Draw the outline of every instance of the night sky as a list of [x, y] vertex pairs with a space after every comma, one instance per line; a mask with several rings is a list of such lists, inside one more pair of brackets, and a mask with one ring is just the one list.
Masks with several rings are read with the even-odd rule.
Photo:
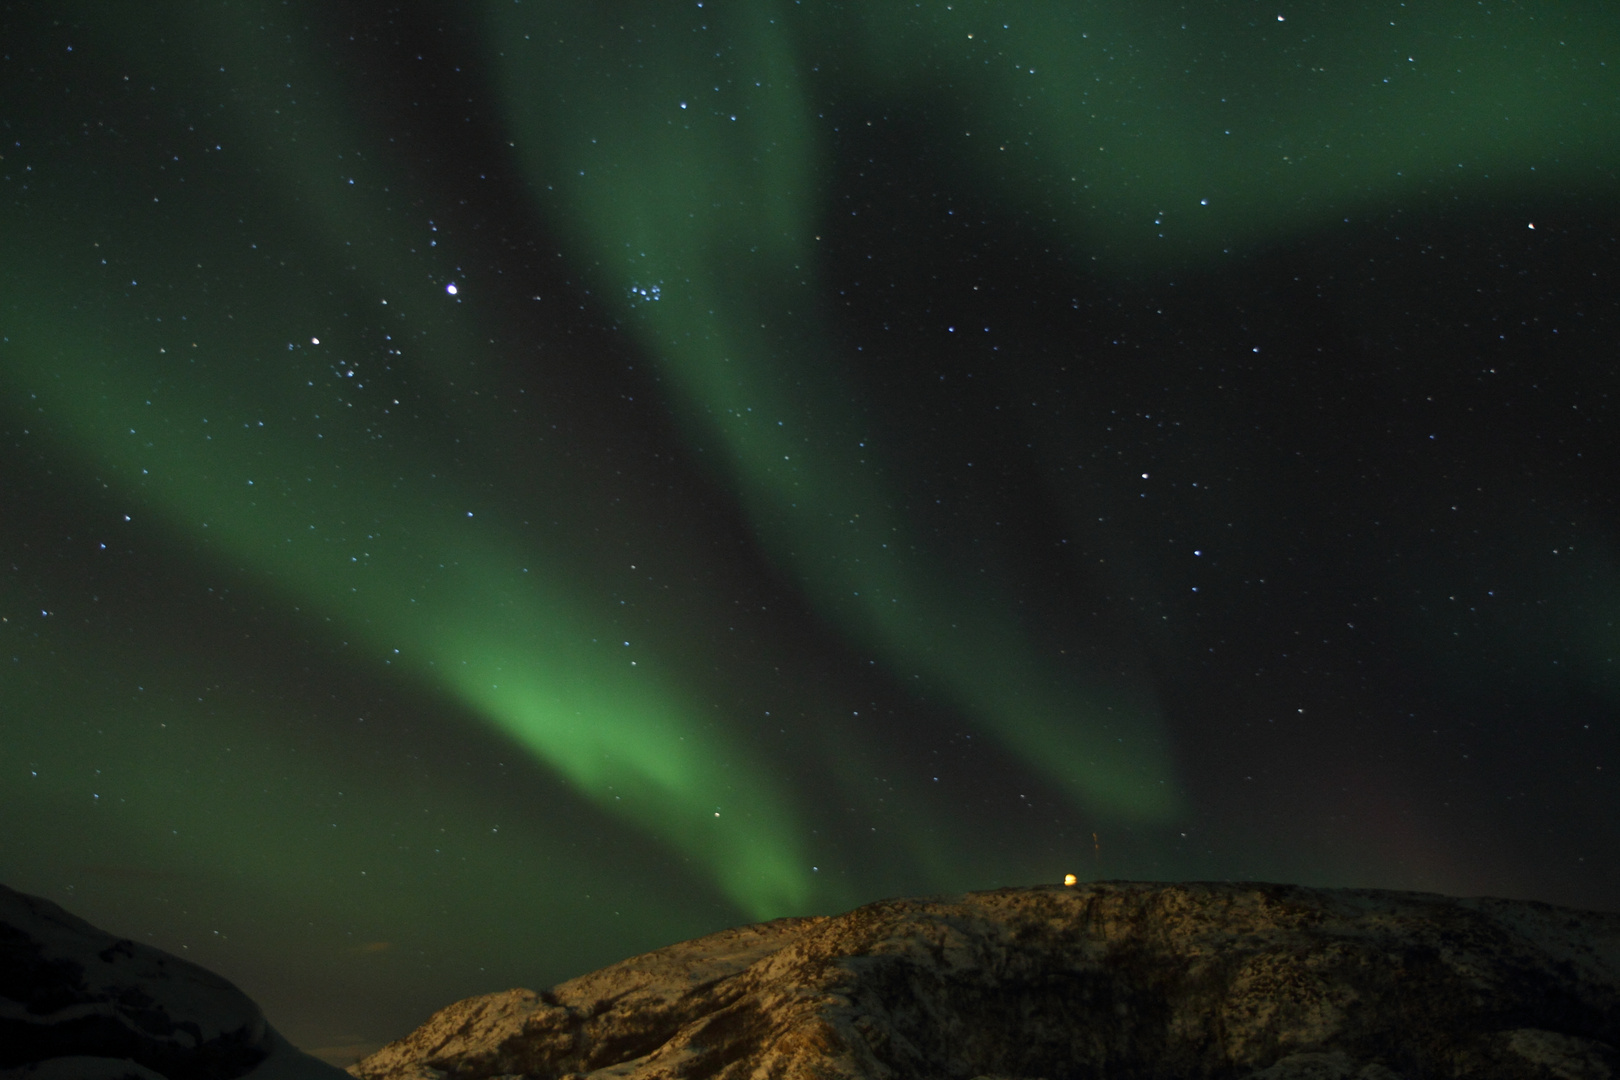
[[747, 921], [841, 910], [877, 898], [1087, 878], [1276, 880], [1518, 897], [1600, 909], [1620, 908], [1620, 366], [1620, 12], [1596, 0], [1479, 4], [978, 0], [492, 0], [482, 3], [0, 3], [0, 881], [225, 974], [299, 1046], [345, 1064], [465, 995], [557, 982], [631, 954]]

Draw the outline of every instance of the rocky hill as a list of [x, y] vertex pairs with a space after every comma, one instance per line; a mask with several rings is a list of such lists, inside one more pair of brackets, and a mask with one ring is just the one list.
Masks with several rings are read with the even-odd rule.
[[349, 1068], [362, 1080], [478, 1080], [490, 1078], [654, 1080], [997, 1077], [1175, 1080], [1380, 1080], [1469, 1077], [1508, 1080], [1608, 1080], [1620, 1073], [1620, 914], [1581, 912], [1536, 903], [1365, 890], [1324, 890], [1280, 885], [1103, 883], [999, 890], [951, 898], [881, 901], [837, 917], [788, 919], [731, 930], [640, 956], [541, 992], [518, 989], [466, 1000], [438, 1012], [421, 1029]]
[[105, 932], [47, 900], [0, 886], [0, 1080], [345, 1080], [344, 1072], [299, 1052], [269, 1025], [257, 1004], [225, 978], [162, 950]]

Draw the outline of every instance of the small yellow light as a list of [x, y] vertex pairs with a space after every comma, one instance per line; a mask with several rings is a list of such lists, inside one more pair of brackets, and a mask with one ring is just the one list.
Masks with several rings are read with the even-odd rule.
[[1073, 886], [1077, 884], [1077, 878], [1075, 874], [1070, 873], [1065, 875], [1063, 884], [1066, 886]]

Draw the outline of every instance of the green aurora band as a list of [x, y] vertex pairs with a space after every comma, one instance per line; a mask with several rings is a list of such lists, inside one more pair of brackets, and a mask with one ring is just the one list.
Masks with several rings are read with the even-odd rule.
[[[1089, 811], [1111, 820], [1163, 826], [1183, 807], [1154, 705], [1052, 665], [993, 585], [932, 550], [885, 479], [883, 438], [858, 420], [840, 344], [817, 315], [826, 303], [818, 253], [831, 121], [814, 104], [832, 92], [923, 114], [973, 182], [1035, 214], [1082, 264], [1120, 273], [1215, 259], [1468, 177], [1557, 178], [1581, 187], [1616, 165], [1612, 21], [1579, 4], [1408, 11], [1402, 4], [1318, 5], [1297, 13], [1214, 7], [1185, 27], [1166, 5], [808, 3], [589, 5], [491, 2], [485, 16], [511, 141], [535, 201], [599, 296], [666, 372], [691, 439], [723, 447], [720, 479], [737, 490], [767, 553], [822, 615], [894, 674], [949, 702]], [[33, 181], [28, 212], [11, 217], [0, 252], [8, 315], [0, 367], [7, 409], [95, 494], [159, 521], [174, 545], [254, 580], [262, 595], [320, 621], [390, 676], [463, 703], [616, 818], [690, 860], [751, 919], [842, 900], [812, 878], [797, 794], [775, 776], [764, 737], [713, 721], [699, 684], [684, 677], [678, 617], [641, 636], [604, 611], [574, 551], [512, 518], [500, 465], [502, 436], [520, 431], [509, 388], [475, 368], [509, 333], [472, 284], [447, 297], [462, 260], [453, 245], [402, 247], [400, 206], [425, 198], [394, 148], [366, 128], [353, 90], [300, 48], [300, 20], [281, 6], [204, 10], [154, 29], [118, 9], [97, 39], [167, 103], [219, 100], [207, 120], [125, 151], [147, 167], [172, 150], [195, 179], [157, 192], [129, 190], [93, 152]], [[954, 884], [943, 841], [902, 832], [910, 860]], [[581, 497], [555, 477], [530, 502], [563, 506]], [[709, 563], [698, 544], [677, 538], [666, 562]], [[944, 66], [956, 91], [949, 101], [921, 100]], [[216, 68], [253, 91], [227, 101]], [[279, 251], [318, 253], [289, 269]], [[562, 448], [537, 450], [564, 475]]]
[[[7, 375], [35, 411], [53, 420], [62, 450], [103, 483], [114, 484], [171, 525], [177, 541], [202, 528], [220, 562], [260, 572], [286, 602], [316, 609], [376, 655], [466, 702], [614, 812], [698, 859], [742, 909], [758, 917], [805, 906], [808, 865], [790, 831], [790, 814], [735, 740], [720, 740], [660, 675], [657, 656], [628, 659], [602, 644], [620, 636], [569, 596], [569, 566], [523, 557], [499, 511], [474, 512], [492, 500], [474, 483], [431, 485], [444, 468], [400, 448], [407, 434], [392, 434], [385, 454], [374, 449], [378, 410], [335, 407], [325, 415], [306, 367], [245, 362], [287, 332], [288, 321], [276, 312], [297, 308], [300, 333], [281, 348], [327, 349], [327, 362], [347, 371], [371, 371], [367, 347], [338, 339], [355, 295], [282, 292], [273, 305], [244, 305], [241, 319], [205, 296], [168, 297], [144, 341], [131, 340], [129, 330], [153, 319], [140, 299], [89, 324], [66, 298], [86, 294], [82, 283], [44, 278], [10, 282], [30, 318], [9, 335]], [[330, 176], [284, 175], [291, 162], [262, 159], [290, 189], [315, 195], [302, 206], [313, 245], [345, 237], [318, 279], [344, 278], [352, 237], [386, 235], [381, 208], [333, 197], [340, 189]], [[451, 366], [478, 351], [478, 330], [471, 319], [436, 315], [423, 282], [448, 276], [424, 261], [400, 275], [387, 256], [373, 260], [368, 280], [395, 284], [390, 293], [414, 335], [436, 341], [434, 364]], [[230, 280], [252, 281], [263, 274], [258, 266], [236, 265], [189, 212], [168, 221], [164, 248], [180, 265], [145, 256], [136, 276], [172, 288], [189, 253]], [[298, 131], [310, 161], [337, 161], [365, 139], [334, 121]], [[291, 436], [299, 382], [307, 384], [312, 429]], [[104, 222], [93, 221], [66, 246], [90, 250]], [[385, 190], [362, 166], [351, 173], [361, 190]], [[507, 426], [486, 414], [471, 426], [488, 433]], [[212, 378], [196, 369], [195, 356], [214, 361]], [[117, 203], [112, 191], [81, 195]], [[728, 813], [714, 813], [720, 791]]]
[[[914, 671], [1084, 804], [1135, 821], [1168, 821], [1179, 808], [1159, 720], [1151, 707], [1114, 699], [1046, 667], [1015, 615], [959, 568], [934, 559], [882, 480], [881, 438], [854, 422], [840, 349], [809, 315], [823, 305], [817, 245], [829, 223], [820, 185], [830, 120], [813, 102], [851, 95], [923, 114], [984, 187], [1037, 213], [1076, 250], [1099, 252], [1113, 268], [1214, 258], [1233, 243], [1249, 247], [1394, 199], [1454, 173], [1529, 172], [1545, 156], [1569, 177], [1596, 181], [1595, 162], [1559, 156], [1559, 147], [1601, 145], [1615, 119], [1613, 74], [1549, 83], [1549, 69], [1601, 71], [1600, 20], [1554, 6], [1410, 16], [1404, 5], [1322, 6], [1288, 17], [1210, 8], [1200, 24], [1169, 26], [1170, 8], [1063, 3], [834, 4], [773, 2], [680, 10], [656, 3], [557, 6], [520, 1], [489, 6], [510, 123], [534, 190], [598, 285], [676, 381], [694, 437], [719, 439], [766, 546], [830, 618], [897, 671]], [[923, 100], [942, 77], [956, 92], [948, 101]], [[809, 58], [839, 56], [836, 78]]]

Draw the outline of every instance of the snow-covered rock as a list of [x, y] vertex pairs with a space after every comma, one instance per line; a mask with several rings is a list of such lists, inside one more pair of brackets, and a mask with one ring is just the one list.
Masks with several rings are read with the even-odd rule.
[[227, 980], [199, 966], [152, 947], [109, 935], [51, 902], [0, 886], [0, 1080], [269, 1080], [333, 1080], [346, 1074], [298, 1051], [270, 1027], [256, 1004]]

